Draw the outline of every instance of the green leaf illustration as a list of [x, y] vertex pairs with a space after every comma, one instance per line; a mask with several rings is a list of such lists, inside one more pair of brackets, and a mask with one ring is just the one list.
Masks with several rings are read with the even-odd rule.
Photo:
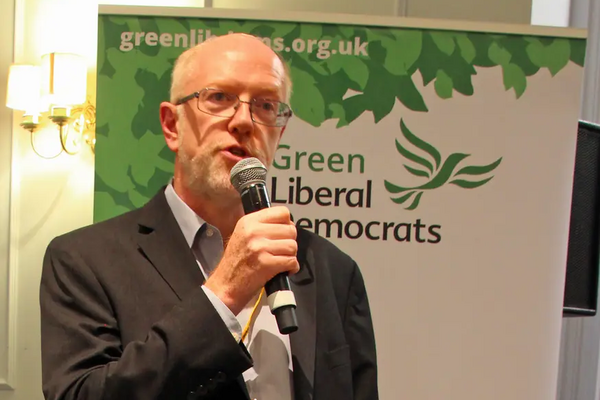
[[417, 191], [412, 191], [398, 198], [393, 198], [392, 201], [397, 204], [401, 204], [403, 203], [411, 197]]
[[439, 97], [443, 99], [447, 99], [452, 97], [453, 89], [453, 83], [451, 78], [442, 70], [438, 70], [435, 81], [434, 86], [435, 90]]
[[396, 96], [401, 103], [409, 109], [413, 111], [425, 112], [429, 111], [422, 96], [416, 87], [411, 76], [404, 75], [398, 77], [397, 83], [394, 88], [395, 90]]
[[456, 46], [455, 45], [454, 37], [453, 33], [449, 32], [439, 31], [431, 31], [430, 35], [433, 41], [441, 52], [449, 56], [454, 52]]
[[347, 75], [349, 79], [357, 83], [360, 90], [364, 90], [369, 77], [369, 70], [366, 64], [359, 57], [348, 57], [341, 55], [333, 55], [328, 61], [327, 65], [330, 70], [331, 74], [334, 74], [340, 70], [343, 70]]
[[423, 166], [429, 170], [431, 172], [433, 172], [433, 167], [431, 163], [425, 159], [417, 155], [412, 153], [402, 146], [398, 140], [395, 141], [397, 150], [400, 154], [406, 158]]
[[472, 64], [473, 61], [477, 55], [475, 46], [469, 38], [467, 34], [463, 33], [458, 33], [454, 36], [456, 37], [456, 42], [460, 50], [460, 53], [463, 58], [468, 64]]
[[554, 76], [568, 64], [570, 58], [570, 54], [571, 50], [569, 40], [561, 38], [556, 38], [550, 46], [546, 47], [545, 51], [546, 53], [546, 64], [552, 76]]
[[403, 165], [407, 171], [416, 176], [428, 177], [431, 175], [426, 171], [425, 171], [413, 168], [405, 164]]
[[419, 204], [421, 198], [423, 194], [423, 192], [419, 192], [421, 193], [418, 193], [414, 200], [412, 204], [405, 209], [409, 210], [413, 210], [416, 209]]
[[[435, 189], [440, 187], [447, 182], [452, 174], [454, 169], [460, 161], [469, 156], [469, 154], [455, 153], [450, 155], [443, 164], [439, 171], [433, 179], [426, 183], [417, 187], [408, 188], [395, 185], [384, 179], [384, 185], [387, 191], [391, 193], [399, 193], [408, 190], [418, 189], [423, 190]], [[421, 160], [426, 162], [426, 160], [421, 159]]]
[[433, 179], [429, 182], [415, 189], [432, 189], [440, 187], [448, 181], [458, 163], [462, 161], [465, 158], [469, 156], [469, 154], [458, 153], [454, 153], [447, 158], [444, 162], [442, 166], [439, 171]]
[[400, 193], [405, 191], [415, 189], [413, 188], [408, 188], [395, 185], [390, 182], [386, 180], [384, 180], [384, 185], [387, 191], [393, 194]]
[[490, 46], [488, 51], [488, 55], [491, 60], [498, 65], [504, 66], [508, 64], [511, 60], [512, 55], [507, 50], [500, 46], [497, 42], [493, 42]]
[[586, 39], [571, 39], [570, 42], [571, 51], [570, 54], [570, 59], [576, 64], [580, 66], [584, 65], [586, 50]]
[[506, 89], [514, 88], [515, 93], [517, 98], [521, 97], [521, 96], [525, 91], [527, 84], [526, 76], [520, 67], [514, 64], [510, 63], [503, 68], [503, 77], [504, 85]]
[[345, 119], [348, 125], [366, 111], [368, 104], [365, 95], [360, 94], [344, 99], [342, 105], [345, 111]]
[[402, 118], [400, 124], [401, 131], [403, 135], [411, 144], [427, 153], [434, 159], [435, 163], [435, 169], [437, 169], [441, 162], [441, 155], [437, 149], [430, 144], [423, 140], [419, 138], [411, 132], [405, 124]]
[[418, 59], [422, 49], [422, 32], [418, 30], [401, 30], [399, 31], [394, 31], [394, 39], [384, 38], [380, 41], [386, 50], [386, 55], [384, 63], [384, 67], [391, 73], [395, 75], [407, 75], [409, 70]]
[[539, 39], [535, 38], [528, 37], [524, 38], [530, 43], [527, 46], [526, 51], [528, 55], [531, 62], [538, 67], [545, 67], [546, 63], [545, 62], [545, 50], [544, 46]]
[[461, 169], [454, 175], [456, 176], [465, 174], [466, 175], [480, 175], [488, 173], [492, 171], [499, 166], [502, 160], [502, 156], [499, 159], [492, 163], [487, 165], [481, 166], [468, 166]]
[[450, 181], [449, 183], [452, 184], [456, 185], [462, 188], [471, 189], [476, 188], [483, 185], [489, 181], [493, 178], [493, 176], [484, 180], [478, 181], [455, 180]]
[[314, 126], [319, 126], [324, 120], [324, 110], [325, 106], [323, 98], [319, 90], [316, 86], [316, 80], [308, 73], [293, 66], [292, 65], [291, 70], [292, 79], [295, 85], [304, 88], [300, 91], [294, 91], [291, 100], [291, 106], [295, 114], [299, 116], [303, 120]]

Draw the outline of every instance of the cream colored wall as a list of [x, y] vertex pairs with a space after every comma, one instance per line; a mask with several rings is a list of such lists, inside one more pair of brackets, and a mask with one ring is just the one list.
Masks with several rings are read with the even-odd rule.
[[[251, 2], [246, 0], [213, 0], [212, 3], [214, 8], [246, 8], [295, 11], [313, 11], [343, 13], [388, 16], [404, 16], [422, 18], [440, 18], [461, 20], [530, 24], [532, 0], [506, 0], [502, 1], [486, 0], [379, 0], [375, 1], [353, 0], [337, 0], [333, 1], [311, 0], [256, 0]], [[543, 1], [560, 1], [558, 0], [538, 0]]]
[[[43, 254], [48, 243], [55, 236], [92, 222], [93, 168], [94, 156], [88, 148], [74, 156], [62, 155], [52, 161], [38, 158], [31, 150], [28, 133], [18, 126], [20, 114], [14, 113], [14, 125], [10, 125], [10, 114], [4, 107], [0, 111], [0, 136], [5, 135], [0, 141], [0, 157], [3, 161], [12, 152], [12, 165], [10, 253], [10, 264], [5, 264], [6, 250], [0, 246], [0, 400], [37, 400], [42, 398], [41, 385], [38, 288]], [[2, 0], [0, 11], [6, 23], [0, 24], [1, 29], [6, 29], [11, 18], [13, 1], [15, 5], [15, 61], [25, 63], [38, 63], [41, 55], [51, 51], [72, 51], [86, 56], [89, 61], [89, 77], [88, 92], [92, 100], [95, 94], [95, 69], [97, 30], [97, 0]], [[214, 7], [245, 7], [330, 12], [347, 12], [376, 15], [399, 15], [408, 10], [408, 15], [422, 17], [447, 17], [487, 21], [500, 19], [504, 22], [529, 22], [531, 6], [527, 0], [486, 1], [485, 7], [479, 5], [485, 1], [465, 0], [452, 2], [453, 6], [449, 8], [446, 0], [412, 0], [410, 4], [400, 0], [379, 0], [372, 2], [361, 0], [338, 0], [334, 1], [312, 0], [260, 0], [253, 2], [242, 0], [213, 0]], [[150, 5], [165, 4], [164, 0], [129, 1], [105, 0], [104, 4]], [[2, 42], [1, 63], [2, 81], [6, 82], [6, 64], [10, 61], [9, 46]], [[7, 199], [1, 196], [5, 191], [0, 190], [0, 223], [4, 228], [7, 224]], [[169, 6], [203, 6], [203, 0], [169, 0]], [[0, 185], [7, 185], [8, 163], [0, 163]], [[41, 135], [57, 135], [54, 126], [48, 122], [39, 130]], [[7, 148], [11, 132], [13, 141], [10, 153]], [[0, 229], [0, 243], [6, 243], [2, 235], [7, 231]], [[2, 31], [0, 35], [6, 41], [9, 34]], [[12, 362], [7, 355], [12, 351], [14, 355]], [[1, 384], [10, 377], [14, 378], [7, 384]], [[12, 288], [8, 297], [5, 292], [8, 287]]]
[[[8, 378], [8, 372], [12, 373], [10, 383], [0, 386], [0, 400], [41, 400], [40, 335], [38, 292], [42, 260], [46, 246], [53, 237], [92, 222], [93, 192], [93, 154], [89, 148], [84, 148], [79, 154], [72, 156], [64, 154], [53, 160], [44, 160], [35, 155], [30, 147], [29, 134], [18, 125], [21, 113], [15, 112], [12, 130], [12, 142], [11, 232], [10, 275], [7, 281], [13, 289], [8, 299], [2, 298], [2, 285], [0, 285], [0, 310], [9, 310], [7, 303], [13, 304], [12, 313], [0, 312], [0, 328], [8, 327], [12, 334], [7, 338], [0, 333], [0, 347], [14, 352], [14, 362], [6, 362], [6, 352], [0, 351], [0, 382]], [[21, 63], [38, 63], [42, 54], [52, 51], [72, 51], [86, 56], [89, 61], [88, 93], [92, 100], [95, 95], [95, 68], [97, 33], [97, 2], [93, 0], [15, 0], [15, 48], [14, 61]], [[51, 122], [45, 122], [40, 130], [39, 135], [57, 137], [57, 131]], [[189, 0], [170, 0], [170, 6], [189, 6], [200, 2]], [[11, 13], [3, 9], [13, 1], [2, 0], [2, 18], [11, 19]], [[0, 125], [0, 134], [10, 134], [10, 129]], [[11, 116], [3, 107], [1, 111], [3, 122], [5, 115]], [[0, 280], [4, 281], [4, 269], [0, 266]], [[6, 81], [6, 68], [3, 64], [2, 79]], [[6, 252], [0, 247], [0, 255], [4, 256]], [[123, 3], [136, 5], [135, 0]], [[148, 0], [137, 5], [153, 3]], [[15, 323], [9, 325], [10, 316]], [[4, 156], [6, 147], [0, 150]], [[6, 173], [6, 166], [0, 172]], [[6, 221], [0, 216], [0, 222]]]

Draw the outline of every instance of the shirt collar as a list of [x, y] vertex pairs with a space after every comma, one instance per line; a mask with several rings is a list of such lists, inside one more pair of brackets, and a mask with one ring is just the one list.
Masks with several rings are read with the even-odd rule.
[[165, 190], [165, 196], [168, 204], [182, 232], [189, 247], [192, 248], [194, 241], [194, 239], [198, 231], [206, 222], [193, 211], [179, 196], [175, 191], [172, 184], [172, 178]]

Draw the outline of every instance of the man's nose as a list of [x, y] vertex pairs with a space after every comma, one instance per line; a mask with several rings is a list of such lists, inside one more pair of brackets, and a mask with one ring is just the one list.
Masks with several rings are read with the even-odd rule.
[[235, 112], [229, 123], [229, 130], [232, 132], [236, 132], [242, 134], [247, 134], [252, 133], [254, 128], [254, 124], [250, 108], [251, 106], [249, 102], [245, 101], [240, 101], [236, 108], [235, 107]]

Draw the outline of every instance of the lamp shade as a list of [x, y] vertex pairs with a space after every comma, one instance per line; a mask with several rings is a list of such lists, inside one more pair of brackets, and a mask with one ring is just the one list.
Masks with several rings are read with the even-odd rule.
[[7, 89], [6, 106], [12, 109], [25, 111], [31, 114], [36, 114], [39, 110], [40, 96], [41, 74], [40, 67], [29, 65], [16, 65], [10, 65]]
[[86, 99], [87, 69], [85, 59], [81, 56], [69, 53], [50, 53], [42, 56], [42, 99], [46, 105], [69, 106], [84, 103]]

